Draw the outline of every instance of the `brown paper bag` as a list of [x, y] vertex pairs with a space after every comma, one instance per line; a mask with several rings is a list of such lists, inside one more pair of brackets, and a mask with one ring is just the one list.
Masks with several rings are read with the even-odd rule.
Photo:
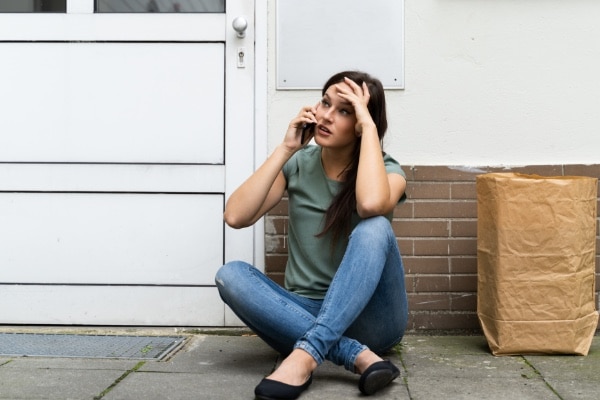
[[507, 355], [537, 353], [555, 353], [587, 355], [598, 323], [598, 314], [594, 305], [597, 201], [597, 179], [585, 177], [546, 177], [509, 173], [491, 173], [478, 176], [476, 180], [478, 209], [478, 297], [477, 308], [478, 318], [493, 355]]

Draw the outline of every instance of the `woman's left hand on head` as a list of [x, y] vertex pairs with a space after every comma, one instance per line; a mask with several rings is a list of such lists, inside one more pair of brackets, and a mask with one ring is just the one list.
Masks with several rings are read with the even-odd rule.
[[368, 87], [366, 83], [359, 85], [349, 78], [345, 78], [344, 82], [336, 85], [339, 95], [347, 100], [353, 105], [357, 121], [355, 128], [358, 136], [360, 136], [364, 130], [364, 127], [368, 125], [375, 125], [367, 107], [370, 99], [370, 95]]

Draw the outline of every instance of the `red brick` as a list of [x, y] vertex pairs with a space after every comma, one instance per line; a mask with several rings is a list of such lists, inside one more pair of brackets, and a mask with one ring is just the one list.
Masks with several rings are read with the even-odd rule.
[[268, 215], [275, 216], [287, 216], [288, 214], [288, 201], [285, 199], [281, 200], [276, 206], [269, 211]]
[[396, 218], [413, 218], [414, 216], [414, 203], [410, 201], [406, 201], [406, 202], [396, 206], [393, 213], [393, 217]]
[[423, 220], [401, 219], [399, 220], [394, 220], [392, 225], [397, 236], [408, 237], [449, 237], [449, 223], [445, 221], [435, 220]]
[[423, 201], [415, 202], [414, 207], [414, 218], [477, 218], [477, 205], [476, 201], [462, 200], [464, 201]]
[[600, 178], [600, 167], [599, 163], [594, 165], [564, 165], [564, 176], [586, 176], [591, 177]]
[[447, 276], [437, 275], [420, 275], [415, 277], [415, 288], [416, 292], [448, 292], [450, 288], [450, 277], [446, 275]]
[[476, 186], [474, 182], [469, 183], [453, 183], [451, 186], [451, 199], [468, 199], [473, 200], [477, 199]]
[[408, 296], [408, 300], [409, 308], [412, 312], [416, 311], [429, 310], [449, 310], [451, 307], [450, 295], [446, 293], [425, 293], [427, 294], [416, 293]]
[[413, 293], [415, 292], [416, 282], [416, 277], [413, 275], [407, 275], [409, 274], [405, 275], [405, 286], [407, 293]]
[[412, 169], [413, 175], [413, 179], [417, 181], [440, 181], [444, 182], [461, 181], [474, 181], [477, 175], [488, 172], [486, 171], [488, 170], [474, 167], [459, 167], [437, 166], [414, 166]]
[[464, 256], [450, 257], [449, 261], [450, 265], [450, 270], [452, 274], [477, 274], [477, 258], [475, 254], [471, 256]]
[[450, 239], [420, 239], [418, 240], [414, 240], [414, 255], [425, 256], [448, 256], [449, 253]]
[[448, 274], [450, 270], [448, 257], [416, 257], [403, 257], [403, 260], [405, 269], [405, 273], [410, 274]]
[[477, 275], [450, 275], [450, 292], [470, 292], [477, 293]]
[[414, 240], [410, 239], [399, 239], [397, 240], [401, 255], [410, 256], [414, 255]]
[[460, 219], [458, 220], [450, 220], [450, 233], [452, 237], [470, 237], [477, 238], [477, 219]]
[[284, 273], [287, 261], [287, 255], [275, 254], [267, 254], [265, 258], [265, 271], [267, 274], [275, 272]]
[[477, 312], [477, 293], [465, 293], [463, 294], [451, 294], [450, 299], [451, 304], [450, 309], [452, 311], [468, 311]]
[[407, 187], [406, 193], [409, 199], [450, 199], [450, 183], [428, 182], [411, 182]]
[[449, 240], [449, 255], [472, 255], [477, 253], [477, 238], [459, 238], [453, 239], [453, 238]]

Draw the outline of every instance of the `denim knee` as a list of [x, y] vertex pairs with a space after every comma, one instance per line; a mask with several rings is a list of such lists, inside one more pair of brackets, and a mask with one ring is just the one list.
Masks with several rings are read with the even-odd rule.
[[376, 216], [362, 220], [358, 223], [352, 232], [351, 236], [365, 235], [365, 237], [371, 239], [371, 240], [380, 238], [386, 240], [395, 240], [395, 235], [392, 229], [390, 221], [385, 216]]
[[244, 268], [248, 268], [249, 264], [241, 261], [232, 261], [220, 267], [215, 276], [215, 283], [222, 297], [225, 291], [227, 291], [237, 282], [239, 282], [239, 278]]

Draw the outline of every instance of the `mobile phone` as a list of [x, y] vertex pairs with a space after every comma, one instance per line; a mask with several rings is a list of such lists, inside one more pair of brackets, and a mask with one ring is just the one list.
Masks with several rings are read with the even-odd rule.
[[308, 135], [308, 133], [312, 133], [316, 124], [314, 123], [307, 123], [309, 124], [304, 124], [302, 128], [301, 140], [301, 144], [304, 144], [305, 140]]

